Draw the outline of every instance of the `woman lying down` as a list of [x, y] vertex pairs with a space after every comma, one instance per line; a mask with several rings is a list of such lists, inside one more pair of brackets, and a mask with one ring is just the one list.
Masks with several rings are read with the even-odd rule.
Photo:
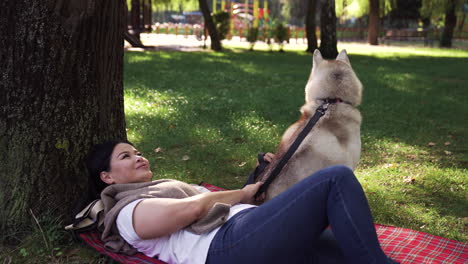
[[[262, 183], [249, 184], [241, 189], [216, 192], [210, 192], [201, 187], [174, 180], [162, 179], [153, 181], [149, 163], [131, 143], [123, 141], [113, 141], [94, 146], [87, 159], [87, 167], [94, 189], [93, 195], [103, 201], [105, 207], [103, 220], [99, 227], [103, 229], [102, 238], [107, 248], [119, 253], [132, 254], [137, 251], [168, 263], [193, 264], [234, 264], [247, 263], [264, 264], [287, 263], [347, 263], [372, 264], [397, 263], [386, 256], [379, 245], [370, 210], [363, 189], [351, 170], [344, 166], [334, 166], [318, 171], [274, 198], [258, 206], [253, 205], [255, 194]], [[267, 154], [264, 159], [269, 159], [274, 154]], [[326, 228], [330, 225], [333, 232]]]

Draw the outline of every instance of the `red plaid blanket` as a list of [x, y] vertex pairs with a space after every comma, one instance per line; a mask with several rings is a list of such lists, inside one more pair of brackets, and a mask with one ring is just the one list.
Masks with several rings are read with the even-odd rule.
[[[466, 244], [436, 236], [414, 230], [377, 224], [375, 225], [381, 246], [386, 254], [393, 259], [403, 264], [446, 264], [450, 263], [459, 264], [468, 264], [468, 245]], [[113, 253], [105, 248], [97, 232], [87, 232], [79, 234], [79, 237], [88, 244], [100, 252], [122, 263], [133, 264], [143, 264], [147, 263], [158, 264], [166, 264], [157, 259], [146, 256], [140, 253], [131, 256]], [[203, 183], [201, 184], [211, 191], [219, 191], [225, 189], [209, 184]]]

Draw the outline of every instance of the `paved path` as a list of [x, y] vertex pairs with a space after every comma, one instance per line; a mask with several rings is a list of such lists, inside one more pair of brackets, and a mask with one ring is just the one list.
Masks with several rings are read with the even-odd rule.
[[[207, 48], [203, 49], [204, 42], [196, 39], [195, 35], [190, 35], [186, 37], [184, 35], [164, 34], [159, 34], [149, 33], [151, 34], [141, 33], [141, 41], [146, 45], [151, 47], [145, 49], [132, 47], [129, 43], [125, 42], [125, 50], [136, 51], [151, 50], [160, 51], [210, 51], [210, 42], [209, 37], [206, 43]], [[249, 44], [243, 37], [242, 42], [239, 37], [234, 37], [230, 40], [223, 40], [223, 44], [232, 45], [230, 46], [249, 48]], [[285, 44], [285, 48], [292, 47], [297, 50], [306, 50], [307, 47], [304, 39], [291, 39], [289, 44]], [[348, 45], [366, 45], [368, 49], [372, 49], [379, 50], [383, 48], [394, 47], [408, 47], [411, 45], [395, 45], [389, 46], [383, 45], [375, 46], [371, 46], [363, 42], [342, 42]], [[255, 45], [256, 48], [264, 49], [268, 49], [268, 45], [263, 42], [257, 42]], [[464, 49], [468, 49], [468, 44], [466, 47], [462, 45], [455, 48]], [[272, 49], [277, 50], [277, 45], [274, 45]], [[338, 45], [340, 45], [339, 41]]]
[[[206, 42], [207, 49], [203, 49], [204, 40], [198, 41], [194, 35], [190, 35], [186, 37], [182, 35], [177, 36], [173, 34], [141, 34], [140, 38], [143, 44], [150, 47], [145, 49], [132, 47], [129, 43], [125, 42], [125, 49], [132, 51], [153, 50], [157, 51], [161, 50], [168, 51], [209, 51], [210, 45], [211, 44], [209, 38]], [[241, 46], [247, 48], [249, 47], [249, 43], [245, 39], [245, 38], [241, 41], [239, 37], [234, 37], [230, 40], [223, 40], [222, 43], [227, 45], [232, 44], [236, 46]], [[301, 46], [305, 51], [306, 47], [305, 41], [302, 39], [294, 40], [296, 39], [291, 39], [291, 43], [286, 46]], [[265, 46], [267, 48], [266, 44], [262, 42], [257, 42], [255, 47]], [[277, 49], [276, 44], [273, 49]]]
[[[170, 34], [141, 34], [140, 38], [142, 42], [145, 46], [149, 46], [150, 47], [144, 50], [157, 50], [190, 51], [203, 51], [209, 49], [203, 49], [203, 41], [197, 40], [195, 36], [191, 35], [186, 37], [182, 35], [177, 36]], [[145, 49], [132, 47], [128, 42], [125, 42], [125, 49], [132, 51], [139, 51]], [[207, 44], [208, 48], [210, 44], [208, 39]]]

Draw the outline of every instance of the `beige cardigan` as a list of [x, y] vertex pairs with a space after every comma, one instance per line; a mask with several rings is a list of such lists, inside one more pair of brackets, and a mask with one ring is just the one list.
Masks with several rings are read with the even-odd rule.
[[[101, 192], [101, 199], [104, 206], [104, 210], [103, 214], [100, 218], [98, 228], [102, 232], [101, 238], [107, 248], [111, 251], [130, 255], [138, 252], [123, 239], [120, 235], [115, 222], [120, 210], [128, 204], [138, 199], [155, 198], [173, 198], [180, 199], [192, 196], [201, 193], [192, 186], [179, 181], [163, 179], [150, 182], [122, 184], [114, 184], [107, 187]], [[229, 214], [230, 205], [221, 203], [216, 203], [210, 210], [207, 215], [187, 227], [186, 230], [197, 234], [201, 234], [212, 230], [225, 223]]]

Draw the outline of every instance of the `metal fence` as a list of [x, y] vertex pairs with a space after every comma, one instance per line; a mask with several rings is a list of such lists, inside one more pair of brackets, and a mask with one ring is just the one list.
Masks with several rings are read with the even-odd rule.
[[[385, 29], [380, 31], [379, 36], [382, 42], [389, 41], [436, 41], [440, 39], [443, 30], [435, 28], [431, 30], [405, 29]], [[165, 24], [157, 24], [152, 26], [152, 33], [161, 34], [173, 34], [179, 36], [185, 36], [194, 35], [200, 38], [203, 36], [204, 28], [200, 25], [163, 23]], [[367, 41], [367, 28], [347, 27], [337, 27], [337, 39], [340, 41]], [[301, 42], [306, 43], [307, 41], [305, 27], [290, 26], [288, 27], [289, 37], [289, 42]], [[230, 38], [236, 36], [242, 39], [246, 39], [248, 32], [247, 28], [238, 27], [231, 30], [227, 37]], [[272, 37], [271, 32], [271, 28], [265, 27], [259, 28], [258, 40], [260, 41], [265, 40], [268, 36]], [[457, 40], [468, 40], [468, 31], [460, 30], [455, 30], [453, 38]], [[319, 40], [320, 38], [320, 30], [318, 26], [316, 29], [316, 35]]]

